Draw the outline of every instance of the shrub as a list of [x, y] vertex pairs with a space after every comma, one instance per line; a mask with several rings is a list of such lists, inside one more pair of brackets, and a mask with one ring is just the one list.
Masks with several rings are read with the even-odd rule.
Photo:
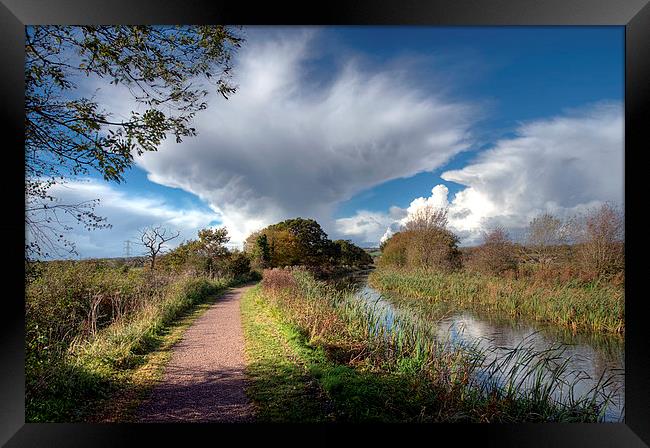
[[459, 240], [457, 236], [447, 229], [436, 227], [434, 228], [398, 232], [389, 239], [384, 246], [380, 260], [380, 265], [413, 268], [417, 269], [421, 268], [448, 271], [458, 270], [461, 266], [461, 253], [458, 247]]
[[468, 258], [467, 267], [471, 270], [496, 275], [502, 275], [508, 271], [516, 271], [517, 267], [517, 255], [515, 246], [509, 239], [507, 232], [501, 227], [497, 227], [489, 232], [483, 232], [483, 241], [482, 245], [475, 249]]
[[226, 256], [219, 258], [216, 264], [216, 270], [217, 276], [223, 277], [242, 278], [248, 275], [251, 270], [251, 265], [249, 257], [244, 252], [238, 251], [233, 251]]
[[584, 217], [584, 223], [580, 237], [581, 242], [578, 246], [578, 257], [582, 266], [587, 270], [599, 276], [611, 277], [624, 270], [624, 219], [622, 211], [611, 204], [605, 203], [601, 207], [592, 210]]

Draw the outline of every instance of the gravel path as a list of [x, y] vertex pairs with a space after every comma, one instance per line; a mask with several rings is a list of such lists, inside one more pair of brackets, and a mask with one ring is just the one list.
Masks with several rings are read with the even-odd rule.
[[161, 382], [154, 389], [149, 399], [140, 406], [137, 413], [137, 419], [142, 422], [246, 422], [252, 420], [253, 408], [245, 394], [246, 376], [245, 378], [244, 342], [240, 311], [240, 300], [242, 293], [251, 286], [247, 286], [230, 290], [217, 300], [186, 332], [182, 340], [174, 346], [172, 356], [166, 368]]

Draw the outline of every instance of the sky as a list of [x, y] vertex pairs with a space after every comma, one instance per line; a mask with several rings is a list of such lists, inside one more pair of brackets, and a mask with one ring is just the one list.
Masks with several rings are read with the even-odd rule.
[[[159, 224], [181, 232], [178, 242], [195, 237], [200, 228], [226, 226], [235, 247], [252, 232], [280, 220], [297, 217], [317, 219], [331, 239], [346, 238], [365, 246], [376, 246], [404, 223], [410, 213], [427, 204], [449, 208], [449, 224], [464, 246], [479, 243], [482, 231], [501, 224], [514, 236], [520, 235], [532, 218], [546, 211], [563, 217], [583, 212], [608, 200], [623, 206], [624, 108], [624, 27], [355, 27], [244, 27], [245, 42], [234, 59], [234, 80], [239, 90], [227, 100], [211, 94], [208, 108], [194, 117], [198, 135], [179, 144], [168, 138], [157, 151], [139, 156], [121, 184], [109, 183], [94, 175], [70, 180], [52, 193], [63, 201], [101, 199], [95, 213], [106, 217], [113, 228], [89, 231], [76, 227], [67, 237], [75, 242], [80, 258], [123, 256], [125, 240], [136, 241], [140, 227]], [[97, 99], [118, 116], [136, 108], [124, 89], [89, 81], [78, 88], [95, 92]]]

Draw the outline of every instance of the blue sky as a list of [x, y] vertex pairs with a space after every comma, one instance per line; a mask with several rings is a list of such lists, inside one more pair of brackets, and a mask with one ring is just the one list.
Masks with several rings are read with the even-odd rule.
[[[235, 80], [241, 88], [228, 102], [214, 98], [206, 112], [195, 120], [199, 135], [180, 144], [165, 141], [160, 151], [138, 158], [122, 184], [106, 184], [92, 193], [106, 195], [105, 214], [118, 225], [99, 236], [83, 235], [78, 244], [82, 256], [120, 256], [124, 234], [136, 231], [127, 227], [145, 223], [148, 218], [128, 219], [139, 208], [119, 205], [148, 198], [155, 206], [166, 210], [150, 217], [183, 228], [183, 237], [191, 237], [203, 225], [227, 225], [235, 242], [254, 229], [295, 215], [317, 218], [331, 237], [348, 238], [360, 243], [378, 241], [388, 228], [395, 229], [414, 207], [430, 202], [450, 207], [452, 225], [468, 245], [490, 224], [502, 224], [515, 231], [543, 210], [561, 214], [575, 213], [603, 201], [622, 201], [622, 112], [624, 92], [624, 27], [372, 27], [245, 27], [246, 42], [235, 62]], [[129, 99], [104, 88], [107, 103], [128, 111]], [[175, 209], [191, 219], [170, 221]], [[92, 176], [88, 181], [93, 185], [104, 182]]]
[[[488, 111], [475, 129], [482, 134], [481, 139], [470, 151], [457, 155], [447, 165], [429, 173], [421, 173], [409, 178], [386, 182], [340, 205], [338, 217], [349, 215], [362, 206], [370, 210], [382, 210], [393, 204], [406, 207], [414, 196], [428, 195], [432, 185], [444, 182], [438, 175], [447, 169], [458, 169], [467, 164], [480, 150], [490, 146], [496, 139], [511, 135], [519, 122], [553, 116], [565, 110], [605, 99], [624, 101], [624, 28], [610, 26], [605, 27], [485, 27], [467, 28], [445, 27], [433, 28], [427, 27], [335, 28], [342, 41], [372, 55], [380, 60], [387, 60], [405, 53], [442, 55], [460, 67], [465, 63], [474, 70], [474, 74], [460, 73], [461, 85], [455, 85], [455, 92], [462, 98], [477, 99], [489, 102]], [[448, 181], [450, 194], [454, 194], [463, 187]]]

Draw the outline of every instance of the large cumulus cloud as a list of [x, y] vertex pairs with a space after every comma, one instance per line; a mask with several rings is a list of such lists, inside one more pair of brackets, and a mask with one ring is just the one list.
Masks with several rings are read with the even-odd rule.
[[475, 110], [467, 104], [452, 101], [415, 87], [402, 71], [362, 69], [352, 58], [339, 65], [318, 68], [329, 72], [327, 79], [316, 82], [308, 74], [314, 55], [318, 54], [318, 34], [295, 30], [251, 40], [239, 54], [235, 69], [238, 92], [227, 101], [212, 101], [210, 107], [196, 118], [195, 125], [200, 134], [180, 145], [165, 143], [157, 153], [145, 154], [136, 161], [154, 182], [192, 192], [208, 203], [237, 241], [263, 225], [294, 216], [313, 217], [322, 222], [329, 233], [336, 232], [337, 226], [331, 216], [334, 206], [359, 192], [391, 179], [405, 177], [440, 167], [454, 155], [468, 148], [469, 129]]
[[[398, 219], [389, 219], [400, 212], [394, 209], [384, 214], [375, 212], [375, 222], [389, 223], [384, 229], [383, 239], [388, 237], [402, 225], [417, 208], [430, 204], [441, 207], [449, 206], [449, 226], [461, 236], [464, 244], [477, 243], [482, 231], [499, 224], [510, 230], [512, 235], [521, 237], [524, 229], [532, 218], [543, 212], [549, 212], [563, 217], [581, 213], [606, 201], [624, 205], [624, 135], [623, 108], [620, 103], [603, 102], [572, 111], [559, 116], [523, 124], [517, 129], [515, 137], [500, 140], [490, 149], [480, 153], [475, 160], [459, 170], [447, 171], [441, 175], [441, 179], [465, 185], [464, 189], [460, 191], [448, 202], [448, 191], [445, 185], [434, 186], [430, 197], [414, 199], [408, 209], [402, 209], [403, 216]], [[341, 229], [354, 234], [355, 227], [352, 222], [339, 220]], [[377, 235], [379, 226], [363, 236]], [[353, 219], [364, 218], [359, 215]]]

